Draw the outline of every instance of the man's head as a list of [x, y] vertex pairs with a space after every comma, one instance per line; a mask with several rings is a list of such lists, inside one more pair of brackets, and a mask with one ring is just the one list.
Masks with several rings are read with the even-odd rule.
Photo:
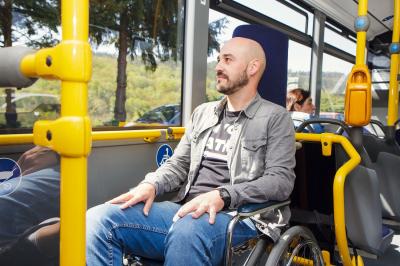
[[218, 57], [218, 63], [216, 67], [217, 89], [220, 92], [227, 95], [231, 95], [243, 88], [247, 88], [250, 90], [257, 90], [258, 83], [264, 72], [266, 61], [264, 51], [260, 45], [260, 44], [253, 40], [247, 38], [235, 37], [228, 41], [222, 48]]

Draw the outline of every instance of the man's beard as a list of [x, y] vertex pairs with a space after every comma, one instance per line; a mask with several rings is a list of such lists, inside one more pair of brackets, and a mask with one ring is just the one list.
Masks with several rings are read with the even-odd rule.
[[216, 88], [218, 92], [219, 92], [226, 95], [230, 95], [237, 91], [248, 84], [249, 80], [249, 79], [247, 76], [246, 70], [244, 70], [238, 79], [234, 81], [230, 81], [228, 76], [221, 73], [217, 73], [217, 77], [218, 75], [222, 75], [226, 78], [227, 82], [226, 86], [220, 85], [222, 84], [217, 84]]

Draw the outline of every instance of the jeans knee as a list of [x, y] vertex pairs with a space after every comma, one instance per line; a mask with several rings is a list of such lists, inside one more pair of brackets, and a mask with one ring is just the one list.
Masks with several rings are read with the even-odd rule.
[[[191, 215], [187, 215], [176, 222], [171, 228], [166, 238], [165, 247], [166, 247], [165, 251], [166, 265], [184, 265], [189, 261], [193, 262], [193, 265], [219, 265], [222, 260], [223, 256], [224, 236], [217, 233], [221, 230], [215, 230], [217, 225], [209, 225], [208, 216], [204, 215], [197, 219], [192, 218]], [[216, 245], [215, 240], [218, 240]]]
[[172, 245], [177, 246], [175, 245], [189, 246], [194, 245], [209, 246], [210, 236], [206, 227], [209, 226], [208, 221], [202, 217], [198, 219], [192, 218], [190, 214], [178, 220], [172, 227], [171, 227], [166, 239], [166, 243], [167, 247]]
[[97, 234], [102, 232], [109, 234], [113, 229], [119, 225], [128, 223], [132, 223], [136, 221], [138, 217], [143, 216], [142, 212], [143, 204], [138, 204], [134, 206], [124, 210], [120, 208], [120, 205], [105, 203], [107, 204], [102, 204], [89, 209], [86, 215], [87, 231], [87, 235], [90, 237], [91, 234]]
[[96, 206], [89, 209], [86, 214], [86, 229], [88, 241], [89, 241], [91, 237], [96, 237], [102, 234], [107, 232], [113, 225], [113, 221], [119, 210], [119, 206], [108, 204], [103, 204]]

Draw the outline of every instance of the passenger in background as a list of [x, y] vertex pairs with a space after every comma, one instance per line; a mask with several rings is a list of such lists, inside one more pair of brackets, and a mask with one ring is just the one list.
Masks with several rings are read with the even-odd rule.
[[[291, 114], [292, 119], [295, 127], [296, 128], [303, 122], [313, 117], [315, 109], [315, 105], [312, 103], [312, 99], [310, 96], [310, 92], [300, 88], [290, 90], [287, 94], [286, 101], [286, 108]], [[320, 124], [316, 123], [311, 125], [313, 129], [314, 133], [319, 133], [324, 132], [324, 127]]]

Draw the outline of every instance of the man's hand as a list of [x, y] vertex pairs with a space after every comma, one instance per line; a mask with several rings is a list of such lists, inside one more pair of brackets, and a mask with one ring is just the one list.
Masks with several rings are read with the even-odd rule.
[[122, 209], [132, 206], [140, 202], [144, 202], [145, 204], [143, 209], [143, 213], [147, 216], [154, 200], [156, 195], [156, 191], [154, 186], [151, 184], [147, 183], [143, 183], [128, 192], [121, 195], [107, 202], [113, 204], [124, 203], [119, 207]]
[[210, 216], [209, 221], [210, 225], [215, 223], [216, 214], [224, 208], [224, 202], [221, 198], [218, 190], [214, 190], [209, 192], [202, 194], [196, 197], [182, 206], [178, 211], [174, 218], [183, 217], [188, 214], [192, 212], [192, 217], [197, 219], [207, 212]]

